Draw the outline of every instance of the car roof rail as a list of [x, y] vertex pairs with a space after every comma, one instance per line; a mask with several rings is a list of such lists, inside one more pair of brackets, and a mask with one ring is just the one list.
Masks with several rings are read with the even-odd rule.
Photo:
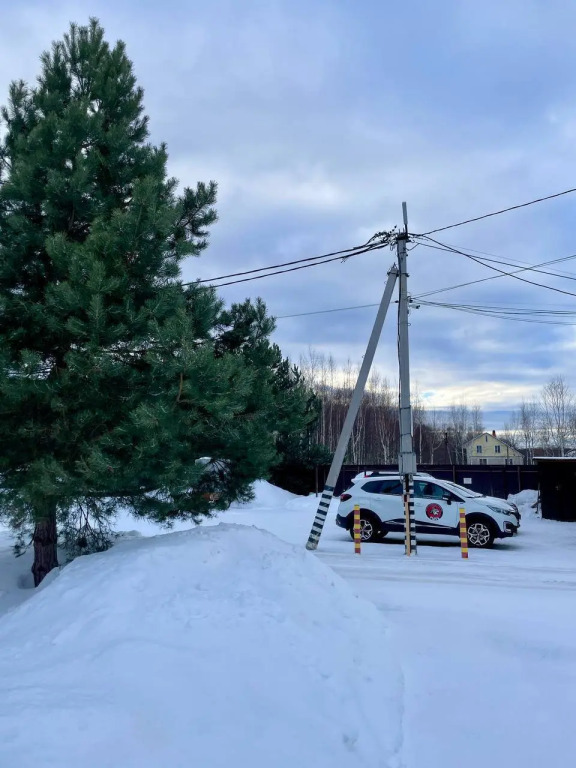
[[[365, 470], [359, 474], [363, 474], [366, 478], [374, 476], [399, 476], [400, 474], [399, 470]], [[426, 477], [435, 477], [429, 473], [425, 472], [419, 472], [419, 471], [415, 473], [415, 476]]]

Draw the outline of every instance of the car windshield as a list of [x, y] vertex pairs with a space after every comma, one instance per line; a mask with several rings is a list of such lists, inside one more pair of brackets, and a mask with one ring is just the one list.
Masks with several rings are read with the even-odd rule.
[[443, 481], [448, 485], [455, 489], [462, 495], [468, 498], [477, 498], [485, 495], [471, 490], [471, 489], [459, 485], [450, 481]]

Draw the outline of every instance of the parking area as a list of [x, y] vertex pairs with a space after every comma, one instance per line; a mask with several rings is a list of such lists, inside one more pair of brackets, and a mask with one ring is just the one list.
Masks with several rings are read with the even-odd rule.
[[[391, 534], [381, 543], [363, 544], [361, 555], [355, 555], [349, 534], [335, 526], [337, 499], [333, 502], [316, 555], [352, 585], [358, 595], [373, 602], [385, 615], [403, 682], [402, 705], [402, 759], [404, 768], [436, 767], [451, 768], [521, 765], [525, 768], [568, 768], [573, 765], [576, 743], [572, 721], [576, 703], [576, 618], [573, 607], [576, 599], [576, 524], [540, 520], [534, 512], [535, 491], [517, 499], [522, 512], [522, 526], [516, 538], [497, 541], [491, 550], [471, 549], [469, 560], [462, 560], [457, 540], [420, 536], [417, 557], [405, 558], [402, 536]], [[249, 521], [301, 546], [306, 541], [317, 503], [314, 497], [292, 499], [284, 505], [230, 511], [227, 521]]]
[[[540, 520], [533, 512], [534, 493], [519, 501], [523, 521], [517, 537], [497, 541], [492, 549], [471, 549], [468, 561], [461, 558], [458, 539], [420, 536], [417, 557], [405, 558], [402, 535], [391, 534], [381, 543], [362, 544], [362, 553], [356, 556], [350, 535], [335, 524], [338, 499], [333, 500], [318, 550], [314, 555], [347, 581], [360, 597], [370, 601], [382, 612], [388, 626], [386, 648], [392, 648], [402, 681], [400, 708], [402, 725], [398, 754], [403, 768], [484, 768], [488, 765], [563, 768], [573, 765], [576, 752], [576, 731], [571, 727], [576, 703], [576, 524]], [[297, 546], [302, 555], [319, 500], [315, 496], [296, 497], [262, 482], [257, 488], [254, 503], [234, 508], [203, 524], [227, 523], [258, 526]], [[30, 595], [27, 558], [13, 560], [4, 534], [4, 549], [0, 556], [0, 612]], [[117, 530], [135, 530], [145, 536], [161, 532], [151, 524], [120, 517]]]

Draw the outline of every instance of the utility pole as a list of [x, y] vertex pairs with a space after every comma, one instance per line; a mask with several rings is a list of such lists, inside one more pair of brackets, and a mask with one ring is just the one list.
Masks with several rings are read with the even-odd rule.
[[307, 550], [316, 550], [322, 532], [333, 494], [346, 452], [355, 419], [361, 403], [366, 383], [395, 285], [400, 270], [394, 264], [388, 273], [388, 278], [360, 370], [353, 394], [325, 484], [306, 546]]
[[397, 235], [397, 249], [399, 273], [398, 347], [400, 388], [399, 402], [400, 440], [399, 471], [403, 478], [405, 521], [405, 556], [417, 555], [417, 550], [414, 511], [414, 490], [413, 477], [416, 472], [416, 458], [413, 448], [413, 431], [410, 395], [409, 349], [408, 326], [407, 255], [406, 246], [408, 239], [407, 209], [405, 201], [403, 206], [404, 231]]

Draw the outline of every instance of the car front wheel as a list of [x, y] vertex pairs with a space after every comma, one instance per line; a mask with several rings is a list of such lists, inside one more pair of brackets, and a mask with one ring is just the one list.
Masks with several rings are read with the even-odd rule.
[[469, 545], [475, 548], [487, 548], [491, 547], [494, 541], [494, 535], [489, 525], [482, 521], [477, 520], [470, 522], [467, 526], [467, 533]]

